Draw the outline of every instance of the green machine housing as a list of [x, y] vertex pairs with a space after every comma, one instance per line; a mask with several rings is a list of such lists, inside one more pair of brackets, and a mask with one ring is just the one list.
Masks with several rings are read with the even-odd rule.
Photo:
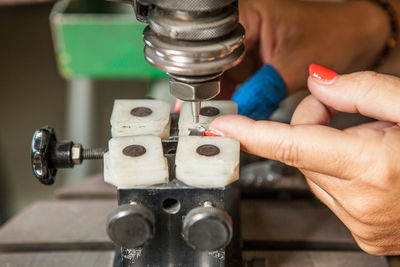
[[106, 2], [102, 0], [63, 0], [56, 3], [50, 15], [50, 19], [59, 71], [63, 77], [69, 80], [77, 78], [104, 79], [157, 79], [167, 77], [165, 73], [156, 69], [146, 62], [143, 55], [144, 43], [142, 37], [143, 30], [146, 25], [139, 23], [136, 19], [131, 5]]

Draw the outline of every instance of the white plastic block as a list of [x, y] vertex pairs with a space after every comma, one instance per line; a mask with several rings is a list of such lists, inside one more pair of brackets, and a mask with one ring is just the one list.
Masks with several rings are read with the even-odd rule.
[[[188, 185], [202, 187], [220, 187], [225, 186], [235, 181], [239, 178], [239, 166], [240, 144], [237, 140], [227, 137], [211, 137], [189, 136], [182, 136], [179, 140], [176, 156], [176, 178]], [[207, 156], [201, 155], [197, 152], [198, 148], [203, 145], [214, 145], [219, 149], [219, 153], [213, 156]]]
[[[206, 116], [200, 115], [199, 124], [207, 130], [213, 120], [222, 115], [233, 114], [237, 114], [238, 109], [236, 103], [232, 101], [225, 101], [214, 100], [202, 102], [201, 107], [202, 109], [208, 107], [213, 107], [219, 109], [219, 114], [215, 116]], [[198, 124], [194, 123], [192, 114], [191, 103], [189, 102], [184, 102], [181, 108], [179, 122], [179, 136], [189, 136], [189, 128], [195, 128]]]
[[104, 181], [107, 183], [113, 184], [114, 185], [113, 179], [111, 177], [108, 165], [109, 157], [109, 152], [106, 152], [103, 156], [103, 171]]
[[[164, 157], [162, 145], [160, 137], [158, 137], [151, 135], [120, 137], [112, 138], [109, 142], [109, 150], [104, 156], [104, 180], [109, 183], [119, 188], [131, 188], [166, 183], [168, 182], [168, 166], [167, 161]], [[123, 152], [127, 147], [131, 147], [134, 146], [140, 146], [145, 149], [145, 153], [138, 156], [130, 156]]]
[[[145, 135], [149, 134], [165, 138], [169, 136], [170, 128], [170, 106], [167, 102], [156, 100], [141, 99], [139, 100], [115, 100], [111, 118], [111, 129], [112, 137], [130, 136], [137, 135]], [[131, 114], [131, 111], [140, 107], [150, 108], [151, 114], [147, 116], [135, 116]]]

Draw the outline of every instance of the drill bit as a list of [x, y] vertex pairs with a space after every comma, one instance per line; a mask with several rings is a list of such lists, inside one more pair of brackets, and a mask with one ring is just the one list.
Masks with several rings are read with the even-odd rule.
[[193, 122], [197, 124], [199, 123], [199, 119], [201, 106], [201, 102], [199, 101], [195, 101], [191, 102], [192, 104], [192, 110], [193, 118]]
[[192, 104], [192, 110], [193, 118], [193, 122], [197, 124], [192, 128], [189, 128], [189, 135], [192, 136], [203, 136], [206, 129], [202, 126], [199, 124], [199, 120], [201, 105], [201, 101], [194, 101], [190, 104]]

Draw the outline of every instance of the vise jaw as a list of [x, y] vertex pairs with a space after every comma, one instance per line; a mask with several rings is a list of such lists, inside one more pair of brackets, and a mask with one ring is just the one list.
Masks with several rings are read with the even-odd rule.
[[[121, 248], [123, 266], [232, 266], [233, 262], [241, 263], [239, 235], [238, 230], [237, 210], [238, 206], [234, 188], [231, 184], [238, 179], [240, 145], [236, 140], [225, 137], [188, 136], [187, 128], [191, 123], [190, 107], [183, 107], [180, 116], [170, 115], [167, 103], [155, 100], [116, 100], [111, 118], [112, 138], [109, 143], [108, 151], [104, 156], [104, 173], [105, 181], [117, 186], [119, 206], [108, 215], [107, 231], [111, 240]], [[228, 101], [211, 101], [205, 103], [200, 121], [202, 127], [207, 128], [213, 119], [221, 115], [238, 111], [235, 103]]]

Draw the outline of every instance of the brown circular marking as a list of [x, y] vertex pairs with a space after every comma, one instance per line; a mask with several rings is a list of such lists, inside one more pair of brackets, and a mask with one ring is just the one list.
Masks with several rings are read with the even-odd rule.
[[204, 144], [206, 145], [202, 145], [197, 148], [196, 152], [200, 155], [209, 157], [217, 155], [220, 153], [220, 149], [217, 146], [209, 144]]
[[125, 147], [122, 152], [125, 155], [131, 157], [138, 157], [144, 155], [146, 152], [146, 148], [140, 145], [132, 145]]
[[220, 114], [220, 110], [217, 108], [209, 106], [201, 108], [200, 113], [200, 115], [210, 117], [216, 116]]
[[132, 109], [130, 113], [133, 116], [140, 117], [144, 117], [148, 116], [152, 114], [152, 110], [150, 108], [144, 107], [137, 107], [133, 109]]

